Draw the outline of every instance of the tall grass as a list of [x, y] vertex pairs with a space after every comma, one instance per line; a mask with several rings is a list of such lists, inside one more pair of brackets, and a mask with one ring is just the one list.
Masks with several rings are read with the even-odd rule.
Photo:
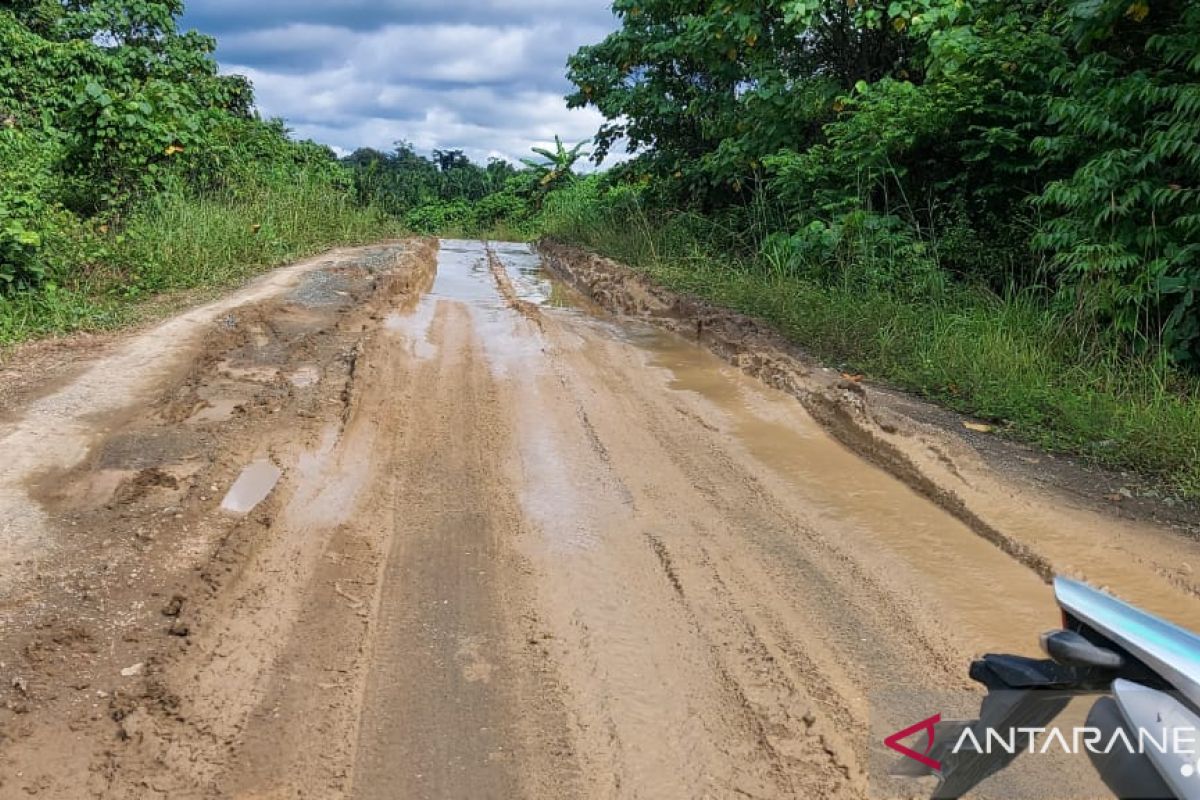
[[176, 191], [159, 195], [127, 221], [114, 261], [129, 266], [140, 290], [152, 292], [223, 284], [242, 279], [267, 267], [281, 264], [338, 244], [358, 244], [400, 232], [393, 218], [371, 207], [357, 207], [347, 193], [331, 191], [327, 183], [316, 178], [297, 182], [246, 186], [196, 198]]
[[603, 200], [586, 188], [555, 196], [547, 204], [541, 223], [545, 234], [587, 246], [641, 270], [658, 283], [765, 320], [811, 354], [841, 369], [862, 373], [997, 423], [1009, 434], [1055, 451], [1073, 453], [1109, 467], [1133, 469], [1162, 479], [1171, 491], [1200, 497], [1200, 380], [1152, 357], [1128, 355], [1078, 329], [1034, 294], [1001, 295], [961, 285], [923, 298], [866, 287], [857, 282], [819, 282], [777, 267], [751, 250], [730, 245], [730, 232], [709, 226], [695, 214], [652, 215], [634, 200]]
[[77, 265], [67, 275], [36, 290], [0, 295], [0, 346], [51, 333], [108, 328], [124, 324], [147, 314], [148, 306], [140, 301], [183, 290], [226, 287], [262, 270], [340, 245], [360, 244], [402, 233], [396, 220], [374, 208], [357, 206], [346, 192], [339, 191], [318, 177], [303, 177], [297, 180], [246, 184], [225, 191], [201, 195], [185, 191], [162, 192], [134, 209], [119, 227], [89, 243], [85, 250], [91, 254], [91, 264]]

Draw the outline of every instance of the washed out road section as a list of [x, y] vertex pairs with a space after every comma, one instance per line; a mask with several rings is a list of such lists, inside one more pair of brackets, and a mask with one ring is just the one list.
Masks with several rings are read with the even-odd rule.
[[[3, 711], [0, 793], [33, 788], [44, 796], [412, 798], [551, 797], [867, 797], [872, 696], [880, 690], [971, 690], [966, 665], [985, 650], [1034, 653], [1037, 635], [1057, 620], [1050, 591], [1040, 574], [980, 534], [965, 517], [847, 447], [789, 394], [769, 387], [711, 353], [702, 334], [615, 315], [552, 273], [527, 245], [453, 240], [352, 253], [276, 290], [223, 308], [179, 357], [166, 352], [137, 394], [141, 406], [69, 421], [90, 436], [58, 464], [42, 463], [5, 500], [37, 519], [45, 546], [13, 558], [50, 579], [9, 583], [4, 662], [22, 678]], [[1123, 586], [1118, 555], [1089, 543], [1076, 564], [1108, 577], [1115, 592], [1148, 594], [1176, 622], [1200, 625], [1200, 604], [1184, 584], [1134, 569]], [[1062, 540], [1017, 509], [1010, 512], [1014, 534], [1054, 555]], [[1196, 556], [1190, 543], [1147, 534], [1145, 563]], [[61, 396], [87, 398], [103, 364]], [[1059, 779], [1097, 790], [1090, 772], [1075, 769]], [[37, 430], [36, 417], [26, 416], [13, 431]], [[110, 396], [130, 377], [111, 374]]]

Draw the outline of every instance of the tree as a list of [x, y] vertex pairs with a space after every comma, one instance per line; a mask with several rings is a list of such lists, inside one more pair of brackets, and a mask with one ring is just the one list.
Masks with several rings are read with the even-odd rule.
[[1178, 0], [1149, 5], [1141, 0], [1073, 0], [1065, 16], [1066, 42], [1080, 57], [1050, 73], [1052, 98], [1046, 103], [1053, 130], [1036, 143], [1048, 164], [1069, 168], [1066, 176], [1047, 184], [1038, 204], [1047, 215], [1035, 242], [1051, 255], [1064, 283], [1072, 290], [1072, 302], [1142, 345], [1163, 343], [1175, 360], [1200, 368], [1200, 4]]
[[448, 172], [454, 169], [469, 166], [471, 162], [462, 150], [455, 149], [451, 150], [445, 150], [435, 149], [433, 152], [433, 161], [441, 172]]
[[906, 4], [881, 0], [729, 0], [704, 4], [680, 0], [618, 0], [613, 4], [622, 27], [599, 44], [582, 48], [568, 60], [568, 76], [578, 89], [567, 97], [570, 107], [594, 106], [607, 118], [596, 138], [595, 160], [602, 160], [620, 140], [640, 158], [633, 169], [665, 179], [688, 199], [718, 203], [756, 182], [763, 157], [784, 148], [802, 148], [818, 138], [836, 96], [861, 80], [872, 81], [897, 72], [914, 77], [919, 71], [912, 40], [891, 19], [889, 8], [899, 14]]

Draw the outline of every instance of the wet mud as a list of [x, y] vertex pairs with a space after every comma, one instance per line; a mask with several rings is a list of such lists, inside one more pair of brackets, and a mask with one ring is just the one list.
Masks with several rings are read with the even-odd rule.
[[[116, 344], [87, 371], [12, 410], [0, 426], [0, 441], [23, 450], [0, 473], [5, 532], [0, 551], [0, 796], [277, 798], [476, 797], [867, 797], [877, 745], [869, 728], [880, 688], [907, 696], [907, 714], [922, 691], [972, 692], [966, 665], [983, 651], [1035, 652], [1036, 636], [1057, 619], [1045, 576], [1060, 571], [1090, 579], [1188, 626], [1200, 627], [1200, 607], [1190, 573], [1197, 545], [1167, 530], [1105, 518], [995, 473], [966, 446], [877, 402], [874, 389], [844, 382], [795, 357], [752, 323], [669, 294], [613, 263], [554, 245], [415, 240], [337, 253], [278, 272], [238, 294]], [[1089, 788], [1090, 775], [1067, 764], [1054, 779]]]

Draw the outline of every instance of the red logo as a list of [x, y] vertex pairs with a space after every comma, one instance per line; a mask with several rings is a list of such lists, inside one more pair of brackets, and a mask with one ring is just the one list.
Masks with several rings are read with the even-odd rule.
[[[935, 771], [941, 771], [941, 762], [928, 757], [934, 745], [935, 727], [941, 720], [940, 713], [923, 721], [891, 735], [884, 740], [885, 745], [906, 757], [910, 758]], [[900, 742], [921, 731], [927, 731], [928, 742], [923, 753], [919, 753], [902, 744]]]

